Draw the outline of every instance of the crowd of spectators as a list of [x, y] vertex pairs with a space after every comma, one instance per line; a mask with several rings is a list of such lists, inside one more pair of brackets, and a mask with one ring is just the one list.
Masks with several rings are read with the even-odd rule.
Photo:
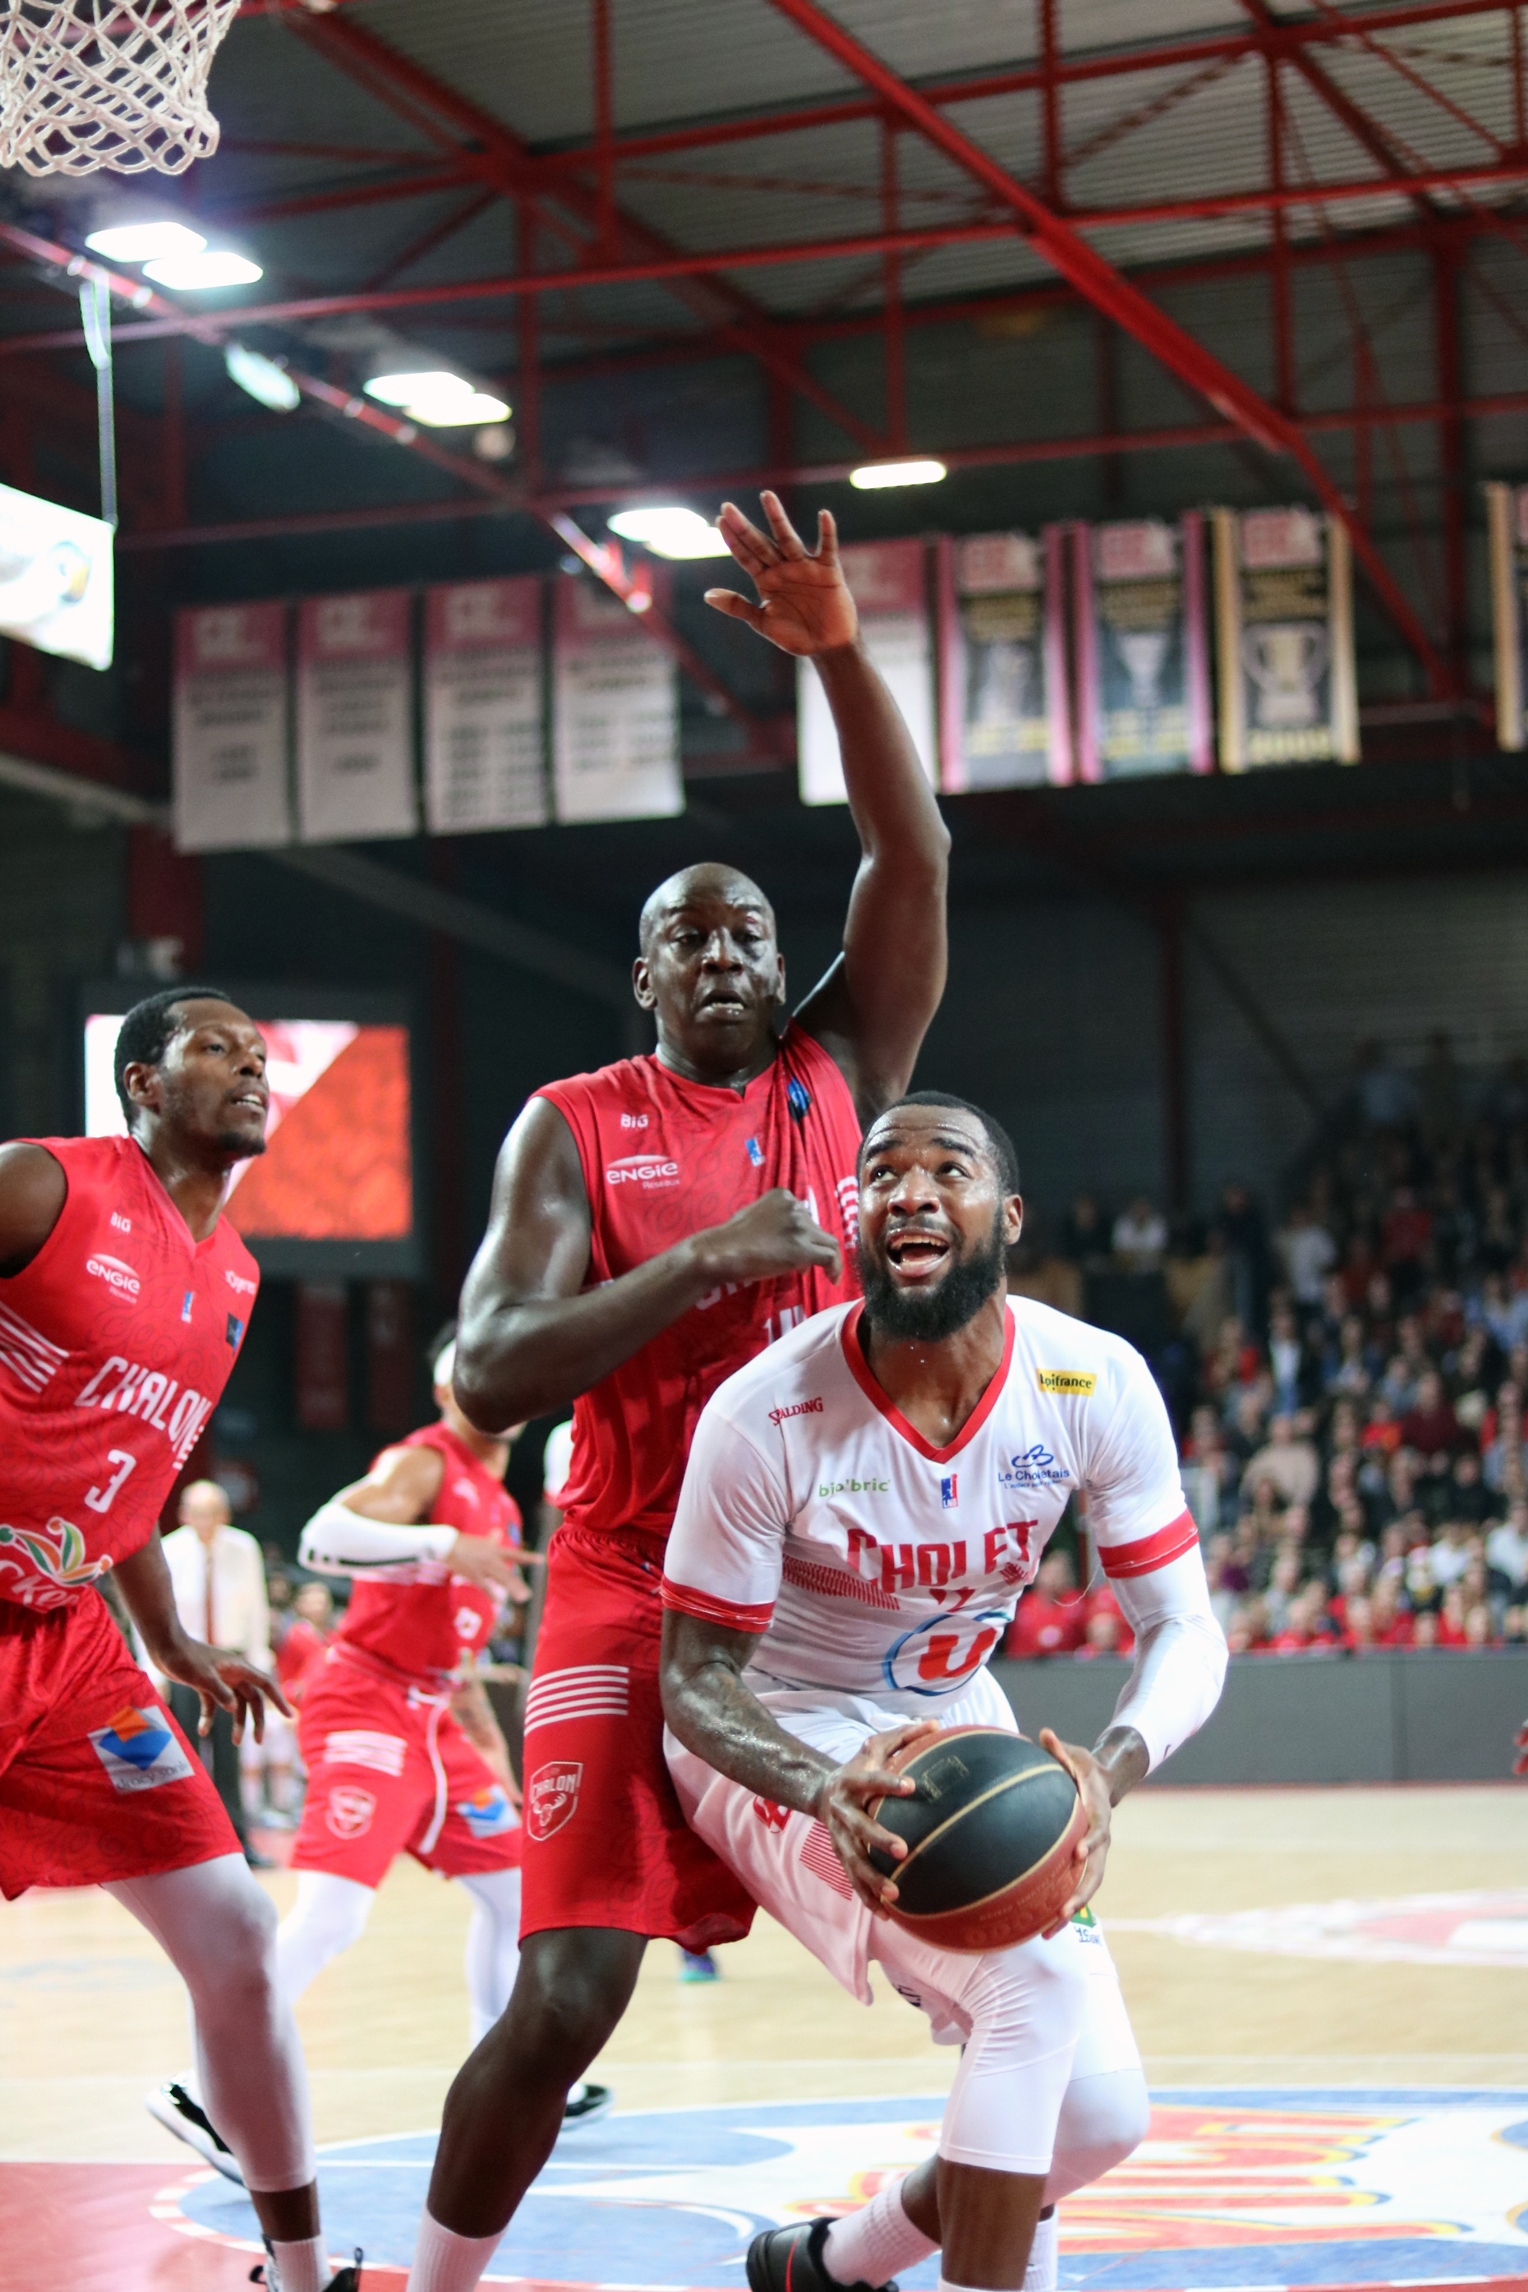
[[[1019, 1285], [1086, 1313], [1089, 1281], [1103, 1271], [1155, 1278], [1171, 1335], [1150, 1353], [1180, 1429], [1184, 1487], [1202, 1538], [1213, 1603], [1234, 1654], [1396, 1647], [1488, 1649], [1528, 1639], [1528, 1062], [1516, 1059], [1487, 1088], [1470, 1092], [1446, 1036], [1436, 1035], [1419, 1069], [1393, 1065], [1374, 1044], [1361, 1048], [1353, 1093], [1305, 1159], [1273, 1231], [1246, 1187], [1228, 1185], [1211, 1220], [1176, 1229], [1143, 1197], [1111, 1217], [1091, 1195], [1074, 1202], [1050, 1259]], [[1012, 1654], [1128, 1652], [1128, 1639], [1107, 1587], [1080, 1590], [1070, 1556], [1053, 1552], [1021, 1606], [1007, 1645]]]

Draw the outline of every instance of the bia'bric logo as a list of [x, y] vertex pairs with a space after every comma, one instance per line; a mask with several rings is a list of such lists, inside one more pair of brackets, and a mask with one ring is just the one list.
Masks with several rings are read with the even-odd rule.
[[96, 1252], [86, 1260], [86, 1270], [93, 1276], [102, 1280], [118, 1295], [133, 1299], [139, 1296], [141, 1288], [140, 1275], [123, 1261], [104, 1253]]

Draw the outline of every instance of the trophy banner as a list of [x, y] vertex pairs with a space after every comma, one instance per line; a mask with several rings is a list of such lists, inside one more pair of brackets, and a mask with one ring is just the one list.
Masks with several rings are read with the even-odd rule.
[[[653, 638], [617, 596], [582, 575], [561, 577], [554, 592], [554, 792], [557, 819], [564, 822], [672, 816], [685, 809], [680, 763], [677, 666], [672, 656]], [[660, 607], [666, 597], [655, 567], [655, 590]]]
[[[930, 785], [937, 780], [932, 648], [927, 596], [925, 543], [917, 539], [845, 546], [840, 553], [844, 574], [856, 602], [865, 648], [896, 700]], [[800, 660], [797, 679], [799, 783], [802, 802], [814, 805], [845, 802], [846, 794], [837, 735], [820, 679], [810, 661]]]
[[544, 696], [541, 639], [541, 580], [532, 575], [437, 586], [427, 591], [425, 622], [425, 797], [428, 828], [439, 835], [544, 825], [549, 815], [543, 748]]
[[306, 842], [402, 837], [418, 832], [418, 808], [414, 780], [410, 592], [397, 589], [305, 599], [300, 607], [297, 712], [297, 765], [300, 836]]
[[292, 831], [288, 781], [288, 685], [286, 608], [278, 602], [188, 608], [176, 614], [172, 758], [174, 842], [185, 852], [274, 847], [289, 842]]
[[1214, 762], [1204, 595], [1202, 515], [1189, 512], [1175, 525], [1154, 518], [1072, 528], [1077, 692], [1077, 776], [1090, 781], [1160, 773], [1211, 770]]
[[1359, 744], [1349, 539], [1342, 522], [1301, 507], [1247, 512], [1214, 510], [1217, 659], [1220, 689], [1220, 763], [1224, 770], [1328, 760], [1358, 762]]
[[1528, 489], [1493, 481], [1486, 486], [1492, 607], [1497, 743], [1502, 750], [1521, 751], [1528, 745], [1528, 725], [1525, 721], [1525, 696], [1528, 692], [1528, 656], [1525, 652], [1525, 633], [1528, 627]]
[[1038, 539], [1015, 531], [963, 537], [941, 552], [941, 604], [942, 788], [949, 793], [1070, 781], [1072, 764], [1063, 609], [1063, 527], [1051, 526]]

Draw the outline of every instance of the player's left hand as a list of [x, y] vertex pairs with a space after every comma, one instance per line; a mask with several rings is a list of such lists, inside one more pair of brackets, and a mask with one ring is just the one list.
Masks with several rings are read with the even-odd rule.
[[793, 656], [807, 657], [854, 644], [859, 628], [857, 611], [840, 566], [835, 519], [827, 509], [818, 512], [818, 550], [809, 552], [794, 529], [777, 495], [765, 490], [760, 499], [771, 531], [764, 533], [733, 503], [724, 504], [717, 524], [736, 562], [754, 579], [759, 602], [752, 602], [733, 589], [719, 588], [705, 592], [706, 603], [726, 615], [740, 620]]
[[242, 1742], [246, 1724], [251, 1725], [256, 1742], [263, 1741], [265, 1704], [267, 1700], [290, 1719], [297, 1715], [278, 1684], [234, 1651], [221, 1649], [184, 1638], [169, 1658], [159, 1658], [164, 1675], [196, 1691], [202, 1707], [197, 1733], [204, 1737], [211, 1733], [215, 1707], [232, 1712], [234, 1742]]
[[1093, 1898], [1102, 1882], [1110, 1839], [1112, 1807], [1108, 1784], [1102, 1767], [1092, 1753], [1079, 1746], [1062, 1743], [1052, 1729], [1041, 1729], [1038, 1744], [1071, 1773], [1089, 1819], [1089, 1829], [1075, 1850], [1076, 1878], [1074, 1888], [1055, 1921], [1043, 1931], [1046, 1939], [1060, 1932], [1070, 1919]]

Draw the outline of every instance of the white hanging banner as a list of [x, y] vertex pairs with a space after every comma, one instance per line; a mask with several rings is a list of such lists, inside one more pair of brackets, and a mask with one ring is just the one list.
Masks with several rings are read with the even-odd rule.
[[1525, 697], [1528, 693], [1528, 539], [1528, 489], [1494, 481], [1486, 484], [1494, 651], [1497, 744], [1502, 750], [1521, 751], [1528, 745], [1528, 718], [1525, 714]]
[[[685, 808], [679, 749], [677, 662], [615, 595], [582, 575], [560, 578], [554, 593], [554, 788], [557, 819], [568, 822], [676, 815]], [[655, 588], [658, 604], [664, 603], [664, 586]]]
[[[868, 653], [899, 706], [930, 785], [936, 783], [936, 746], [931, 632], [928, 605], [925, 543], [915, 539], [845, 546], [840, 552], [844, 573], [859, 612], [861, 632]], [[822, 684], [810, 661], [800, 660], [797, 681], [799, 784], [802, 802], [815, 805], [845, 802], [846, 792], [836, 731]]]
[[409, 836], [418, 830], [418, 810], [413, 765], [410, 591], [398, 589], [305, 599], [300, 609], [297, 708], [297, 770], [300, 835], [305, 842]]
[[1153, 519], [1074, 526], [1078, 776], [1086, 781], [1177, 771], [1210, 772], [1214, 762], [1205, 604], [1203, 517], [1190, 511], [1175, 525]]
[[534, 575], [432, 587], [426, 596], [425, 712], [425, 794], [429, 831], [446, 834], [542, 825], [549, 815], [543, 756], [544, 685], [541, 646], [541, 580]]
[[1302, 507], [1241, 512], [1214, 510], [1215, 606], [1219, 692], [1219, 751], [1222, 770], [1329, 760], [1356, 763], [1360, 755], [1352, 610], [1351, 557], [1345, 525]]
[[941, 786], [950, 793], [1068, 781], [1072, 774], [1072, 749], [1067, 698], [1062, 527], [1052, 525], [1039, 539], [1017, 532], [997, 532], [941, 543]]
[[175, 845], [185, 851], [275, 847], [290, 841], [292, 831], [288, 765], [289, 700], [286, 608], [280, 602], [193, 607], [176, 615], [173, 732], [173, 812]]

